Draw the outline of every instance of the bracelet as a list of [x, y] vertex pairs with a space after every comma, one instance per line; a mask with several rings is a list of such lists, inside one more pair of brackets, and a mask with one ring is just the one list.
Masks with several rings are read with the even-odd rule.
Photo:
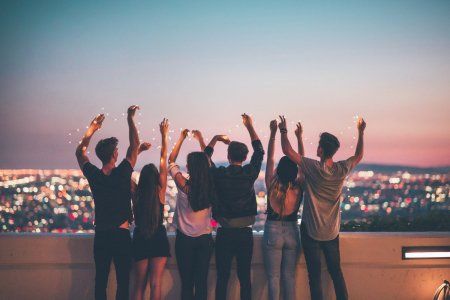
[[284, 134], [285, 133], [287, 133], [287, 129], [285, 128], [280, 128], [280, 132]]

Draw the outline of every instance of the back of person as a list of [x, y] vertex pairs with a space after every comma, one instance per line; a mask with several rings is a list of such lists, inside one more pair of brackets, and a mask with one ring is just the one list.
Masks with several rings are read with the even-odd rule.
[[118, 228], [124, 222], [130, 219], [132, 215], [131, 210], [131, 174], [133, 170], [127, 159], [124, 159], [118, 167], [114, 168], [109, 175], [103, 173], [103, 171], [89, 162], [83, 166], [83, 172], [89, 182], [93, 195], [95, 206], [95, 225], [96, 230], [104, 230]]
[[211, 208], [209, 207], [202, 210], [197, 211], [193, 211], [189, 203], [188, 196], [186, 193], [179, 189], [178, 191], [176, 208], [175, 209], [174, 218], [177, 229], [186, 235], [193, 237], [199, 236], [205, 234], [211, 233], [212, 229], [211, 224]]
[[[215, 199], [216, 195], [214, 187], [214, 183], [210, 168], [209, 160], [204, 152], [192, 152], [187, 155], [187, 169], [190, 176], [186, 176], [181, 173], [179, 167], [175, 162], [180, 150], [182, 144], [186, 138], [188, 133], [188, 129], [184, 129], [181, 133], [179, 138], [175, 145], [169, 158], [169, 171], [176, 184], [178, 190], [177, 201], [175, 212], [175, 222], [177, 229], [175, 244], [175, 248], [177, 263], [181, 281], [181, 300], [187, 300], [194, 299], [203, 300], [207, 299], [208, 284], [207, 283], [210, 260], [213, 248], [213, 243], [211, 221], [211, 204]], [[194, 135], [199, 141], [202, 151], [205, 147], [203, 138], [199, 130], [194, 130]]]
[[257, 178], [251, 165], [242, 166], [230, 165], [231, 166], [217, 168], [214, 173], [215, 183], [218, 197], [217, 206], [215, 206], [215, 214], [217, 212], [221, 217], [230, 218], [235, 218], [252, 215], [256, 214], [256, 201], [252, 200], [256, 198], [254, 187], [254, 183]]
[[317, 240], [332, 240], [339, 234], [340, 222], [340, 204], [342, 189], [346, 177], [352, 169], [353, 161], [350, 159], [344, 161], [334, 162], [332, 166], [328, 167], [319, 161], [304, 157], [301, 163], [302, 169], [305, 174], [305, 193], [304, 214], [302, 219], [305, 223], [308, 232], [310, 236]]
[[268, 192], [267, 211], [267, 220], [272, 221], [297, 222], [298, 216], [298, 212], [301, 202], [303, 194], [303, 191], [299, 182], [298, 181], [295, 185], [287, 189], [286, 193], [279, 192], [269, 188]]

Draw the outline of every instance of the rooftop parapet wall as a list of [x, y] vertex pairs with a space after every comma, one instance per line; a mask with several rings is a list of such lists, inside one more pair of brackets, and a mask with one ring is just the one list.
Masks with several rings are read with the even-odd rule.
[[[349, 292], [350, 299], [431, 299], [435, 289], [445, 279], [450, 279], [450, 259], [402, 260], [402, 246], [450, 246], [450, 232], [427, 232], [423, 233], [341, 233], [341, 261]], [[94, 275], [95, 275], [92, 252], [93, 234], [20, 234], [6, 233], [0, 235], [0, 299], [93, 299]], [[253, 299], [267, 299], [267, 286], [261, 251], [262, 235], [255, 235], [254, 254], [252, 266]], [[163, 282], [163, 294], [166, 299], [179, 299], [180, 284], [174, 254], [174, 236], [169, 237], [173, 257], [169, 259]], [[297, 299], [309, 299], [309, 295], [306, 268], [302, 254], [297, 265]], [[325, 290], [326, 299], [333, 299], [333, 285], [323, 263], [323, 286]], [[230, 280], [229, 299], [238, 299], [239, 292], [237, 279], [234, 272]], [[209, 299], [213, 299], [215, 284], [215, 265], [213, 256], [211, 263], [209, 282]], [[109, 280], [108, 299], [114, 299], [115, 285], [114, 271], [112, 271]]]

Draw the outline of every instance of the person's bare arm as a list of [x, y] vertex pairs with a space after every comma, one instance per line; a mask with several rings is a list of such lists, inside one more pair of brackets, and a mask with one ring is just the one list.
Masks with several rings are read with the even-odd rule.
[[266, 188], [269, 189], [271, 183], [274, 175], [274, 158], [275, 144], [275, 140], [277, 128], [277, 120], [272, 120], [270, 123], [270, 137], [268, 147], [267, 162], [266, 167], [265, 178]]
[[297, 138], [298, 148], [298, 152], [302, 157], [305, 155], [304, 150], [303, 140], [302, 136], [303, 132], [303, 128], [300, 122], [298, 122], [296, 126], [297, 126], [296, 131], [295, 129], [295, 134]]
[[181, 131], [180, 136], [175, 145], [169, 156], [169, 164], [175, 162], [179, 154], [179, 152], [183, 143], [187, 136], [189, 131], [188, 129], [185, 129]]
[[203, 152], [206, 147], [202, 133], [198, 130], [193, 130], [192, 132], [193, 136], [199, 143], [201, 149]]
[[288, 138], [287, 133], [286, 120], [284, 116], [280, 116], [280, 120], [279, 127], [281, 135], [281, 142], [283, 153], [287, 156], [293, 161], [299, 165], [300, 165], [302, 157], [302, 156], [293, 149]]
[[[299, 153], [301, 157], [304, 157], [304, 151], [303, 138], [302, 136], [303, 132], [303, 128], [300, 122], [298, 122], [296, 126], [297, 126], [295, 133], [297, 139], [298, 147], [298, 153]], [[298, 178], [299, 182], [302, 182], [304, 179], [304, 175], [302, 171], [302, 168], [299, 167], [298, 170]]]
[[359, 163], [362, 159], [364, 154], [364, 132], [366, 127], [366, 123], [363, 118], [359, 118], [357, 123], [358, 135], [358, 140], [354, 156], [353, 155], [354, 166]]
[[135, 124], [134, 119], [135, 114], [136, 112], [139, 108], [139, 106], [135, 105], [133, 105], [128, 108], [127, 115], [127, 120], [129, 128], [129, 147], [127, 151], [126, 158], [130, 163], [130, 165], [134, 168], [135, 165], [137, 160], [138, 152], [139, 144], [140, 146], [138, 131]]
[[211, 140], [208, 145], [207, 147], [209, 147], [213, 149], [218, 141], [220, 141], [226, 144], [230, 144], [231, 141], [227, 135], [215, 135]]
[[244, 113], [242, 116], [243, 123], [245, 127], [246, 127], [248, 131], [252, 142], [258, 140], [259, 140], [259, 138], [253, 126], [253, 118], [248, 115]]
[[221, 141], [226, 144], [230, 144], [231, 141], [230, 140], [227, 135], [217, 135], [212, 138], [207, 147], [203, 151], [207, 156], [211, 165], [211, 167], [215, 168], [215, 165], [212, 159], [213, 151], [214, 153], [214, 148], [217, 142], [217, 141]]
[[165, 197], [167, 186], [167, 175], [168, 171], [167, 160], [167, 144], [169, 125], [168, 120], [164, 118], [160, 125], [160, 130], [162, 138], [161, 151], [160, 157], [159, 178], [159, 184], [160, 188], [159, 192], [160, 202], [165, 205]]
[[82, 139], [80, 144], [77, 146], [76, 151], [76, 155], [78, 163], [80, 167], [80, 169], [83, 169], [84, 164], [90, 161], [86, 154], [91, 138], [96, 131], [100, 129], [105, 118], [104, 114], [100, 114], [93, 119], [90, 125], [86, 131]]

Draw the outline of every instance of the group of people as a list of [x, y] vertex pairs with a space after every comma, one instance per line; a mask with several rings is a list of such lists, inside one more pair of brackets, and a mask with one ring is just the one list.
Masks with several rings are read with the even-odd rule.
[[[242, 120], [250, 136], [253, 152], [249, 163], [244, 165], [249, 152], [246, 144], [231, 140], [225, 135], [215, 135], [207, 146], [200, 131], [193, 129], [192, 134], [199, 143], [200, 150], [187, 154], [186, 174], [182, 173], [176, 161], [189, 130], [183, 130], [171, 153], [167, 158], [169, 123], [166, 118], [159, 124], [162, 140], [159, 166], [148, 164], [142, 168], [138, 183], [133, 182], [131, 176], [139, 154], [152, 146], [148, 143], [140, 143], [134, 117], [139, 107], [135, 105], [128, 108], [129, 144], [126, 156], [118, 165], [118, 140], [113, 137], [100, 140], [94, 149], [102, 164], [101, 168], [94, 166], [87, 157], [87, 150], [91, 137], [102, 126], [105, 116], [100, 114], [92, 121], [76, 151], [78, 163], [89, 183], [95, 203], [95, 236], [94, 240], [95, 280], [95, 299], [106, 299], [106, 291], [111, 261], [115, 265], [117, 285], [116, 299], [128, 299], [132, 264], [134, 259], [134, 282], [131, 295], [132, 299], [143, 299], [149, 281], [151, 299], [161, 299], [162, 277], [167, 259], [171, 255], [166, 230], [163, 224], [163, 214], [168, 174], [173, 178], [178, 190], [174, 219], [176, 229], [175, 254], [181, 282], [181, 299], [207, 299], [207, 283], [210, 260], [214, 250], [217, 273], [215, 295], [218, 300], [226, 299], [232, 261], [236, 259], [241, 299], [251, 299], [251, 264], [253, 253], [253, 236], [252, 229], [257, 211], [254, 184], [259, 175], [265, 153], [250, 116], [243, 113]], [[328, 270], [332, 278], [337, 299], [347, 299], [348, 295], [340, 263], [339, 240], [341, 193], [345, 178], [363, 157], [363, 137], [366, 124], [361, 118], [357, 125], [359, 135], [355, 154], [346, 160], [335, 162], [333, 157], [340, 145], [336, 137], [328, 132], [321, 133], [317, 151], [318, 161], [304, 157], [302, 126], [298, 122], [295, 132], [298, 147], [297, 151], [293, 149], [287, 135], [286, 119], [280, 115], [280, 121], [271, 120], [265, 179], [267, 190], [267, 219], [265, 225], [262, 247], [270, 299], [295, 299], [295, 279], [296, 263], [302, 248], [305, 256], [312, 300], [323, 299], [321, 284], [321, 253], [323, 252]], [[216, 166], [211, 158], [217, 141], [228, 145], [228, 166]], [[274, 159], [276, 133], [280, 130], [283, 155], [276, 167]], [[300, 229], [297, 222], [299, 207], [303, 201], [303, 213]], [[212, 218], [219, 223], [214, 241], [212, 235]], [[133, 222], [135, 226], [132, 238], [129, 230]]]

